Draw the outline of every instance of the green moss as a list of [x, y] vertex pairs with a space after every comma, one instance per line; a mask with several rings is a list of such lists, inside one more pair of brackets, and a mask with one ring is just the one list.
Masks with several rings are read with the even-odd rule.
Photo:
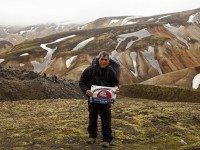
[[199, 150], [200, 148], [200, 142], [195, 142], [197, 143], [187, 145], [182, 147], [181, 150]]
[[193, 90], [181, 88], [175, 87], [166, 87], [150, 85], [135, 84], [133, 85], [124, 85], [120, 87], [120, 91], [122, 95], [129, 97], [142, 98], [153, 99], [167, 101], [176, 101], [189, 102], [193, 102], [200, 103], [200, 91], [198, 90]]
[[170, 134], [161, 135], [163, 134], [160, 135], [160, 136], [156, 138], [156, 142], [154, 143], [158, 148], [159, 149], [172, 149], [170, 150], [175, 149], [173, 150], [178, 149], [181, 147], [180, 138]]
[[[0, 133], [1, 139], [0, 138], [1, 148], [8, 149], [20, 148], [25, 149], [61, 149], [59, 148], [68, 149], [93, 149], [85, 143], [88, 136], [87, 131], [88, 119], [87, 100], [81, 100], [67, 99], [61, 100], [55, 99], [53, 100], [26, 100], [10, 102], [6, 101], [0, 103], [1, 112], [0, 113], [1, 119], [0, 125], [1, 131]], [[145, 149], [143, 150], [152, 149], [150, 150], [165, 149], [175, 150], [181, 148], [186, 150], [198, 148], [200, 139], [199, 132], [200, 128], [199, 123], [192, 120], [192, 116], [199, 116], [199, 105], [191, 103], [175, 103], [132, 98], [123, 97], [123, 98], [117, 100], [115, 104], [112, 108], [112, 126], [114, 138], [114, 144], [110, 149], [117, 149], [121, 150], [126, 149]], [[100, 119], [98, 122], [98, 136], [97, 141], [94, 145], [94, 149], [101, 149], [100, 144], [102, 139]], [[181, 140], [185, 141], [188, 145], [181, 144]], [[14, 123], [12, 122], [11, 118], [15, 119]], [[10, 124], [12, 124], [12, 128], [10, 128]]]

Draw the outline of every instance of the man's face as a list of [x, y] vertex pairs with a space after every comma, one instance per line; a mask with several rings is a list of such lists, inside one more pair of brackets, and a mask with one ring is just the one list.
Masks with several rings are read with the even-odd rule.
[[106, 68], [109, 64], [109, 60], [107, 56], [101, 56], [99, 59], [99, 66], [102, 68]]

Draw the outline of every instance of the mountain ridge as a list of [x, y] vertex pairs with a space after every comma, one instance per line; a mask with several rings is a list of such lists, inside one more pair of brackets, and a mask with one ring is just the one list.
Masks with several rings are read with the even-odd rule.
[[[200, 9], [196, 9], [179, 13], [173, 13], [170, 15], [158, 15], [154, 21], [149, 22], [149, 18], [140, 18], [139, 22], [121, 26], [107, 26], [103, 28], [97, 26], [93, 29], [91, 28], [60, 33], [24, 42], [15, 46], [11, 49], [1, 53], [0, 58], [5, 60], [0, 64], [5, 67], [13, 67], [18, 69], [37, 70], [36, 68], [44, 68], [39, 72], [48, 76], [55, 75], [63, 79], [69, 79], [77, 81], [85, 68], [90, 65], [93, 57], [97, 55], [100, 51], [105, 50], [109, 52], [113, 58], [114, 58], [120, 62], [122, 74], [120, 78], [121, 84], [132, 84], [142, 82], [156, 76], [188, 68], [200, 66], [200, 59], [196, 56], [200, 55], [200, 34], [199, 19]], [[129, 18], [128, 22], [133, 22], [135, 18]], [[189, 79], [187, 85], [191, 84], [193, 80]], [[178, 86], [182, 86], [184, 84], [180, 83]], [[177, 20], [176, 20], [178, 16], [182, 16]], [[191, 16], [196, 19], [191, 20]], [[187, 86], [188, 88], [192, 88], [192, 86]], [[200, 72], [196, 72], [195, 76]]]

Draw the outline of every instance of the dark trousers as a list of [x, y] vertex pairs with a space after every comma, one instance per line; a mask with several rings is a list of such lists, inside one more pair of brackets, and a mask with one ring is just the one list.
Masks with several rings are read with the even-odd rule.
[[97, 136], [97, 124], [98, 114], [100, 115], [102, 128], [103, 141], [105, 141], [109, 142], [113, 139], [112, 135], [111, 124], [111, 107], [110, 105], [100, 104], [88, 104], [89, 116], [89, 122], [88, 129], [89, 137], [96, 138]]

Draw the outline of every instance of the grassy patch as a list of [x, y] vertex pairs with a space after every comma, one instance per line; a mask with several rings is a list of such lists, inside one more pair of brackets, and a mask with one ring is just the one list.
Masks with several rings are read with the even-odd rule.
[[[87, 136], [88, 115], [87, 104], [87, 100], [62, 99], [64, 100], [53, 99], [55, 100], [37, 100], [31, 101], [27, 100], [15, 101], [14, 102], [8, 101], [0, 102], [0, 137], [1, 135], [0, 144], [0, 149], [101, 149], [100, 144], [102, 139], [100, 119], [98, 122], [98, 138], [96, 143], [92, 146], [85, 143]], [[167, 102], [153, 101], [141, 99], [125, 98], [117, 99], [117, 100], [114, 106], [112, 106], [112, 126], [114, 138], [114, 142], [113, 149], [181, 149], [190, 149], [199, 148], [200, 135], [199, 134], [200, 128], [198, 120], [200, 105], [191, 103]], [[187, 144], [182, 143], [182, 141], [186, 142]], [[197, 118], [193, 119], [195, 115]]]
[[191, 102], [200, 103], [200, 91], [198, 90], [193, 90], [181, 88], [175, 87], [169, 87], [149, 85], [135, 84], [133, 85], [125, 85], [120, 88], [121, 94], [128, 97], [143, 98], [160, 100], [167, 101], [174, 101]]

